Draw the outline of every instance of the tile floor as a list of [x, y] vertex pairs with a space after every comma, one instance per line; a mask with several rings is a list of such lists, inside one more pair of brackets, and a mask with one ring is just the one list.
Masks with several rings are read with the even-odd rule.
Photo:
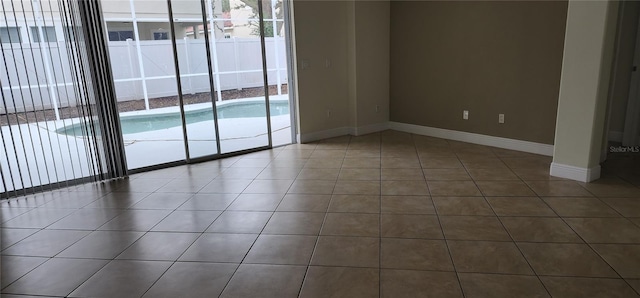
[[605, 166], [603, 179], [589, 185], [548, 176], [550, 157], [388, 131], [361, 137], [340, 137], [312, 144], [294, 145], [239, 157], [137, 174], [126, 180], [77, 187], [1, 202], [2, 218], [2, 297], [53, 296], [88, 297], [391, 297], [638, 297], [640, 286], [640, 166], [613, 157]]

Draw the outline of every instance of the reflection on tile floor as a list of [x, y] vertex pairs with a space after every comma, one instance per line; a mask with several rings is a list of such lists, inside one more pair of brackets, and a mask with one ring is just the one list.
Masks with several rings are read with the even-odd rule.
[[603, 178], [589, 185], [548, 176], [550, 157], [390, 131], [358, 137], [341, 137], [310, 144], [294, 145], [232, 158], [136, 174], [126, 180], [87, 185], [0, 202], [2, 221], [2, 297], [22, 297], [26, 295], [85, 297], [454, 297], [638, 297], [640, 282], [640, 169], [637, 159], [613, 156], [604, 165]]

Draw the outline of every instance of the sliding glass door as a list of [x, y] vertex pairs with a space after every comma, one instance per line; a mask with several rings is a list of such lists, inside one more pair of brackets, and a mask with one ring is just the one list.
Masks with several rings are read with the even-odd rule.
[[282, 2], [251, 0], [180, 0], [162, 1], [127, 0], [102, 2], [110, 41], [111, 57], [115, 79], [129, 169], [135, 169], [178, 161], [191, 161], [272, 146], [274, 131], [278, 136], [276, 145], [291, 144], [291, 122], [287, 82], [288, 74], [285, 36], [284, 7]]

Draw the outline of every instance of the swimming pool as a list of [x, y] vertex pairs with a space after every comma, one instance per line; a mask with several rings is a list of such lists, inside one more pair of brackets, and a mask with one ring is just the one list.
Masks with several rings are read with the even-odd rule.
[[[120, 116], [120, 121], [123, 134], [131, 134], [164, 129], [181, 126], [182, 122], [179, 111], [167, 113], [157, 113], [141, 115]], [[218, 119], [266, 117], [265, 105], [264, 101], [242, 101], [217, 106]], [[207, 108], [185, 111], [185, 119], [187, 124], [191, 124], [206, 121], [213, 121], [213, 112], [210, 106]], [[85, 123], [77, 123], [56, 130], [56, 133], [71, 136], [82, 136], [85, 130]], [[270, 101], [270, 116], [277, 116], [289, 114], [289, 103], [286, 101]]]

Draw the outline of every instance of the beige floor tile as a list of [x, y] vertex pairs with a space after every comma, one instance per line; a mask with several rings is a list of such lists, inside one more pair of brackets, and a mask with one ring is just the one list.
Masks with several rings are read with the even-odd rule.
[[497, 217], [464, 216], [441, 216], [440, 221], [446, 239], [465, 240], [484, 240], [507, 241], [512, 240], [500, 222]]
[[141, 200], [137, 203], [129, 208], [134, 209], [169, 209], [173, 210], [177, 208], [194, 195], [190, 193], [181, 193], [159, 192], [157, 193], [153, 193]]
[[461, 272], [498, 273], [511, 274], [518, 274], [533, 275], [533, 272], [518, 249], [513, 242], [473, 241], [458, 241], [448, 240], [449, 249], [456, 271]]
[[358, 237], [326, 236], [320, 236], [311, 260], [311, 265], [330, 266], [363, 267], [379, 268], [380, 238]]
[[238, 194], [196, 194], [193, 196], [179, 207], [178, 210], [224, 210], [237, 198]]
[[567, 225], [559, 218], [535, 217], [502, 217], [500, 219], [507, 230], [515, 241], [532, 242], [555, 242], [578, 243], [583, 243], [579, 236]]
[[310, 156], [311, 159], [342, 159], [344, 158], [346, 154], [346, 150], [331, 150], [317, 149], [313, 151], [313, 152]]
[[381, 159], [377, 157], [361, 157], [359, 158], [345, 158], [342, 165], [343, 169], [348, 168], [352, 168], [373, 169], [379, 169], [381, 166]]
[[[18, 257], [12, 257], [2, 256], [2, 297], [9, 293], [38, 295], [51, 296], [64, 296], [68, 295], [81, 284], [109, 262], [105, 260], [75, 259], [54, 258], [50, 259], [39, 258], [15, 259]], [[17, 280], [10, 285], [6, 282], [10, 279], [12, 281]], [[21, 272], [12, 271], [17, 270]], [[19, 275], [16, 273], [23, 273]]]
[[511, 196], [535, 196], [535, 194], [524, 182], [518, 181], [476, 181], [477, 185], [485, 196], [496, 196], [500, 197]]
[[333, 168], [337, 169], [341, 168], [343, 160], [344, 159], [310, 159], [305, 165], [303, 169], [314, 169], [329, 168]]
[[455, 269], [459, 272], [491, 273], [514, 274], [533, 275], [533, 272], [516, 246], [513, 242], [474, 241], [448, 241], [449, 249], [454, 263]]
[[583, 239], [589, 243], [640, 243], [640, 228], [625, 218], [567, 218], [566, 221]]
[[288, 193], [301, 194], [332, 194], [335, 187], [336, 183], [335, 181], [311, 180], [302, 180], [298, 179], [293, 183], [288, 192]]
[[338, 179], [341, 180], [357, 180], [370, 181], [368, 180], [379, 181], [380, 179], [380, 169], [353, 168], [345, 168], [343, 167], [340, 172]]
[[481, 191], [477, 188], [475, 183], [471, 181], [428, 181], [429, 190], [432, 196], [482, 196]]
[[442, 231], [437, 217], [432, 215], [411, 215], [389, 214], [383, 214], [381, 217], [381, 237], [411, 238], [436, 239], [442, 239], [443, 237]]
[[345, 158], [380, 158], [381, 154], [379, 148], [377, 149], [351, 149], [347, 150]]
[[381, 213], [404, 214], [435, 214], [435, 211], [431, 197], [425, 196], [381, 196]]
[[589, 278], [567, 277], [548, 277], [544, 276], [540, 278], [553, 297], [566, 297], [571, 298], [594, 297], [609, 297], [613, 298], [632, 297], [638, 297], [638, 294], [634, 292], [632, 288], [622, 279]]
[[453, 268], [445, 240], [402, 239], [394, 238], [381, 238], [381, 268], [421, 270], [442, 271], [453, 271]]
[[2, 255], [17, 255], [28, 256], [53, 257], [91, 233], [90, 231], [70, 230], [41, 230], [26, 238], [2, 251]]
[[420, 169], [420, 161], [417, 156], [409, 158], [410, 157], [392, 157], [383, 155], [382, 160], [381, 158], [382, 164], [382, 168], [411, 168]]
[[458, 279], [455, 273], [451, 272], [423, 271], [409, 270], [381, 269], [381, 285], [382, 297], [404, 297], [408, 298], [419, 297], [463, 297], [461, 291]]
[[265, 264], [303, 265], [308, 265], [317, 239], [317, 236], [283, 235], [260, 235], [253, 245], [244, 259], [242, 263]]
[[421, 164], [423, 169], [446, 169], [459, 168], [463, 168], [462, 164], [457, 157], [430, 157], [421, 159]]
[[340, 172], [340, 168], [317, 169], [310, 168], [302, 169], [297, 177], [298, 180], [329, 180], [333, 181], [337, 180]]
[[460, 273], [460, 280], [465, 296], [470, 298], [477, 297], [550, 297], [542, 284], [538, 278], [534, 276], [492, 274]]
[[303, 280], [306, 269], [305, 266], [272, 265], [242, 264], [238, 269], [231, 279], [220, 297], [295, 297], [297, 296]]
[[45, 257], [33, 257], [11, 256], [4, 256], [4, 254], [1, 258], [2, 266], [0, 269], [0, 281], [1, 279], [0, 287], [4, 288], [8, 286], [15, 281], [50, 259]]
[[595, 181], [588, 183], [583, 183], [582, 186], [598, 197], [627, 197], [640, 198], [640, 188], [637, 187], [619, 178], [607, 177], [602, 177]]
[[404, 195], [408, 196], [415, 195], [429, 195], [429, 190], [425, 181], [382, 181], [382, 195]]
[[301, 290], [300, 297], [309, 298], [316, 297], [320, 298], [329, 297], [379, 297], [379, 269], [367, 268], [331, 267], [310, 266]]
[[483, 197], [434, 197], [433, 201], [439, 215], [471, 215], [490, 216], [495, 215], [493, 211]]
[[602, 244], [593, 245], [593, 247], [599, 255], [619, 273], [623, 278], [640, 279], [640, 245], [634, 245]]
[[361, 236], [375, 237], [379, 236], [379, 214], [348, 213], [327, 213], [321, 232], [321, 235]]
[[318, 235], [326, 214], [322, 213], [312, 212], [275, 212], [267, 224], [262, 232], [264, 234], [295, 235]]
[[624, 216], [629, 217], [640, 217], [640, 198], [602, 198], [600, 199], [610, 206]]
[[328, 212], [341, 212], [364, 213], [380, 213], [380, 197], [376, 195], [333, 195], [329, 207]]
[[326, 212], [331, 199], [331, 195], [317, 195], [295, 194], [287, 194], [285, 196], [276, 210], [277, 211], [288, 211], [311, 212]]
[[[284, 196], [284, 193], [278, 194], [264, 194], [242, 193], [226, 210], [233, 211], [274, 211], [277, 207]], [[272, 181], [278, 181], [276, 180], [269, 180]]]
[[423, 171], [426, 181], [452, 181], [471, 180], [471, 178], [468, 174], [466, 169], [462, 168], [455, 168], [451, 169], [424, 169]]
[[552, 157], [546, 156], [538, 156], [532, 157], [509, 157], [501, 158], [502, 161], [512, 169], [531, 168], [540, 168], [548, 170], [551, 163]]
[[519, 243], [518, 245], [525, 256], [538, 275], [565, 276], [600, 277], [617, 277], [617, 275], [587, 244], [570, 244], [548, 243]]
[[628, 279], [626, 280], [637, 293], [640, 293], [640, 279]]
[[260, 212], [238, 211], [225, 211], [220, 215], [206, 231], [206, 232], [227, 233], [260, 233], [269, 219], [272, 215], [272, 212]]
[[75, 297], [140, 297], [151, 287], [170, 266], [172, 262], [140, 261], [135, 261], [113, 260], [72, 292], [70, 296]]
[[217, 180], [225, 179], [223, 180], [244, 179], [242, 180], [252, 179], [256, 178], [264, 169], [264, 167], [249, 168], [243, 167], [238, 167], [236, 168], [228, 168], [222, 171], [217, 177]]
[[556, 216], [556, 214], [544, 201], [537, 197], [488, 197], [487, 200], [492, 207], [495, 213], [499, 216]]
[[563, 197], [568, 196], [585, 197], [589, 197], [593, 195], [585, 189], [576, 182], [572, 181], [528, 181], [527, 183], [533, 190], [537, 195], [545, 197], [550, 196], [558, 196]]
[[238, 266], [237, 264], [196, 263], [191, 262], [178, 262], [173, 264], [169, 270], [147, 291], [143, 297], [150, 298], [191, 297], [195, 298], [200, 297], [215, 297], [219, 296]]
[[249, 194], [282, 194], [286, 193], [293, 182], [293, 180], [254, 180], [242, 193]]
[[204, 232], [210, 225], [223, 211], [206, 211], [184, 210], [176, 210], [169, 215], [154, 227], [151, 231], [176, 232]]
[[380, 195], [380, 181], [357, 181], [343, 180], [339, 180], [336, 184], [334, 189], [333, 194], [349, 194], [372, 195]]
[[307, 160], [303, 159], [285, 160], [277, 160], [277, 159], [272, 162], [272, 164], [264, 169], [255, 179], [262, 180], [291, 180], [296, 179]]
[[120, 254], [118, 255], [117, 259], [160, 261], [176, 261], [188, 247], [196, 241], [200, 234], [198, 233], [177, 233], [155, 232], [148, 232]]
[[507, 168], [498, 167], [496, 168], [484, 168], [468, 169], [469, 174], [473, 179], [477, 181], [490, 180], [520, 180], [520, 178], [514, 174], [511, 170]]
[[253, 234], [218, 234], [206, 233], [201, 236], [180, 256], [179, 261], [219, 262], [228, 263], [240, 263], [255, 241], [258, 235]]
[[246, 179], [224, 179], [226, 180], [219, 179], [215, 179], [199, 191], [199, 193], [207, 193], [230, 194], [235, 194], [240, 193], [253, 181]]
[[543, 168], [537, 167], [535, 168], [511, 168], [514, 173], [524, 181], [552, 181], [556, 180], [561, 181], [567, 180], [559, 177], [551, 176], [549, 172], [549, 167]]
[[475, 153], [471, 153], [472, 158], [465, 158], [459, 154], [458, 155], [465, 168], [470, 169], [498, 169], [496, 168], [504, 169], [508, 169], [500, 159], [494, 157], [488, 156], [484, 157], [480, 157]]
[[613, 209], [608, 206], [599, 199], [597, 198], [563, 197], [548, 197], [542, 199], [556, 211], [558, 215], [565, 217], [619, 217], [620, 215]]
[[415, 180], [424, 181], [424, 176], [422, 170], [418, 168], [384, 168], [381, 172], [381, 180], [386, 181], [386, 180], [393, 181], [398, 181]]

